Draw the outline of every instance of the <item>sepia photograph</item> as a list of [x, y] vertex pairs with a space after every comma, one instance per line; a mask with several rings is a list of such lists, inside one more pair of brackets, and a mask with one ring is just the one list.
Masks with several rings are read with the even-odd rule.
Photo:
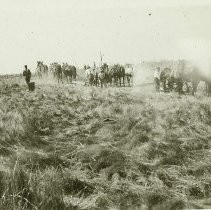
[[0, 152], [0, 210], [176, 210], [211, 209], [211, 0], [205, 0], [17, 0], [0, 0]]

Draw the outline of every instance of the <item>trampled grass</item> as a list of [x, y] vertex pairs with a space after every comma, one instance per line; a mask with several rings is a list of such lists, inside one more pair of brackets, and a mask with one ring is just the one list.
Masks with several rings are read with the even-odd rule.
[[0, 181], [0, 209], [174, 209], [197, 208], [197, 201], [211, 196], [211, 99], [200, 93], [195, 97], [186, 95], [179, 99], [176, 93], [155, 93], [151, 86], [128, 88], [109, 87], [104, 89], [84, 86], [80, 84], [61, 84], [37, 82], [35, 92], [28, 92], [25, 83], [19, 78], [0, 80], [0, 152], [1, 156]]

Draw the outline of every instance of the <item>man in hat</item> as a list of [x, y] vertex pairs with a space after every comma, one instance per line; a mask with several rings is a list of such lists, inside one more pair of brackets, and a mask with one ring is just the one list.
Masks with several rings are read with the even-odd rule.
[[27, 84], [28, 85], [29, 85], [31, 77], [31, 72], [27, 67], [27, 65], [25, 65], [24, 68], [25, 68], [23, 72], [23, 76], [25, 76], [25, 80]]

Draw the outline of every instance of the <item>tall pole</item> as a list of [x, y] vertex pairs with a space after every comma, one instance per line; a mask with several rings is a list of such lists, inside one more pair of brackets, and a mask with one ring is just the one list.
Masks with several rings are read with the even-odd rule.
[[103, 61], [103, 57], [101, 51], [100, 53], [100, 66], [102, 66]]

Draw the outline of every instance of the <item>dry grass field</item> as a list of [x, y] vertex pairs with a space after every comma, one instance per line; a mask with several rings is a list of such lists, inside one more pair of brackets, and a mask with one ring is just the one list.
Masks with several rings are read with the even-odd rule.
[[28, 92], [27, 87], [23, 78], [4, 79], [0, 79], [0, 204], [0, 208], [5, 210], [36, 209], [44, 210], [49, 209], [57, 210], [64, 209], [141, 209], [145, 210], [160, 209], [171, 209], [210, 208], [211, 201], [207, 198], [211, 197], [211, 98], [204, 96], [203, 92], [199, 92], [195, 97], [187, 95], [180, 97], [175, 93], [155, 93], [153, 86], [142, 86], [122, 88], [115, 87], [103, 88], [88, 87], [81, 84], [59, 84], [42, 81], [36, 81], [36, 88], [34, 92]]

